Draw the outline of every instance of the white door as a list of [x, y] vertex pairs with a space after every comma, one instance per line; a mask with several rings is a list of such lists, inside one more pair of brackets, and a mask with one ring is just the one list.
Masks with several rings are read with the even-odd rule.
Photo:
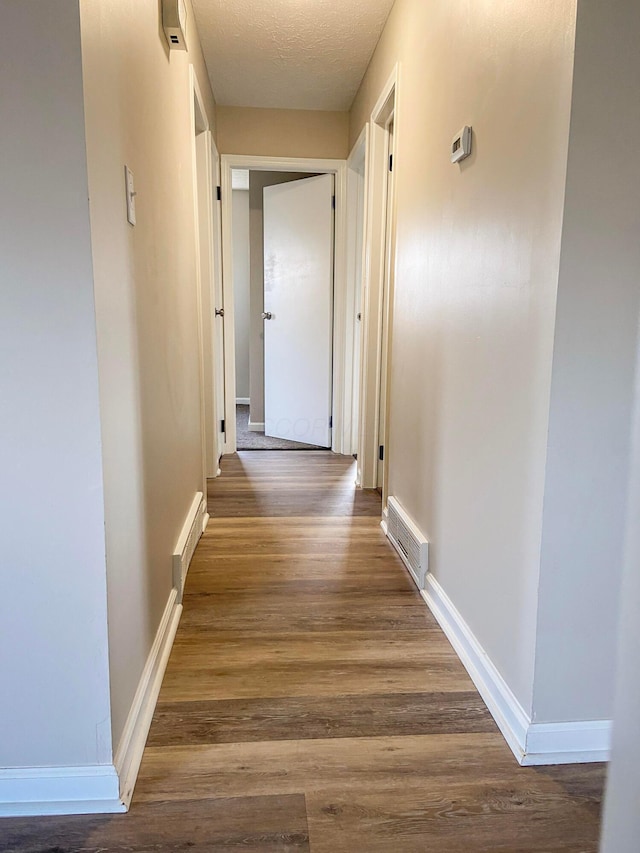
[[220, 185], [220, 160], [215, 144], [211, 140], [211, 154], [216, 185], [215, 189], [213, 218], [213, 303], [213, 328], [214, 400], [216, 447], [216, 475], [218, 467], [219, 458], [223, 455], [226, 437], [225, 432], [225, 410], [226, 406], [225, 389], [225, 335], [222, 260], [221, 205], [217, 189]]
[[332, 319], [334, 248], [333, 175], [322, 175], [264, 188], [264, 311], [265, 435], [325, 447], [331, 447], [332, 343]]

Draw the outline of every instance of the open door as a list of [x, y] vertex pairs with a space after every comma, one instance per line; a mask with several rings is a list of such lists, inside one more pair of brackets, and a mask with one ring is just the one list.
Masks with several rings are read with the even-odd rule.
[[220, 160], [215, 144], [211, 138], [211, 156], [215, 181], [215, 198], [213, 216], [213, 311], [212, 323], [213, 327], [213, 387], [216, 455], [215, 466], [217, 475], [219, 460], [224, 453], [226, 436], [225, 419], [226, 400], [225, 391], [226, 366], [225, 361], [225, 331], [222, 263], [222, 241], [220, 196], [216, 189], [220, 186]]
[[332, 325], [334, 249], [333, 175], [322, 175], [264, 188], [264, 309], [265, 435], [329, 448], [331, 443], [332, 355]]

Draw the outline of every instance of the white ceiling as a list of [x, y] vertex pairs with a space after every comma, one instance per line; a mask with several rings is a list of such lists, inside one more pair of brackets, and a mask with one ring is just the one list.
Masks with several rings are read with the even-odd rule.
[[199, 32], [216, 100], [219, 105], [320, 110], [349, 110], [394, 0], [192, 0]]

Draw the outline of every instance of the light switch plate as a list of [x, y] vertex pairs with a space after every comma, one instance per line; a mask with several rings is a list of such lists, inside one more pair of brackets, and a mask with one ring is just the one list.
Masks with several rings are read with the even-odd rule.
[[136, 226], [136, 215], [135, 198], [136, 194], [134, 186], [134, 179], [131, 171], [125, 164], [125, 180], [126, 194], [127, 216], [127, 220], [132, 226]]

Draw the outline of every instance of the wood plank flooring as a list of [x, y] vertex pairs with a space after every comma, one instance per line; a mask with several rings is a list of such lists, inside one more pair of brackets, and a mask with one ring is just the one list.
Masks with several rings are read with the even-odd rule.
[[597, 853], [604, 770], [600, 764], [552, 768], [519, 768], [473, 685], [379, 528], [380, 496], [354, 490], [352, 460], [322, 452], [249, 452], [223, 459], [223, 476], [209, 485], [210, 523], [189, 570], [182, 618], [161, 691], [130, 813], [124, 816], [22, 819], [0, 821], [0, 849], [20, 853], [165, 853], [169, 851], [305, 851], [329, 853]]

